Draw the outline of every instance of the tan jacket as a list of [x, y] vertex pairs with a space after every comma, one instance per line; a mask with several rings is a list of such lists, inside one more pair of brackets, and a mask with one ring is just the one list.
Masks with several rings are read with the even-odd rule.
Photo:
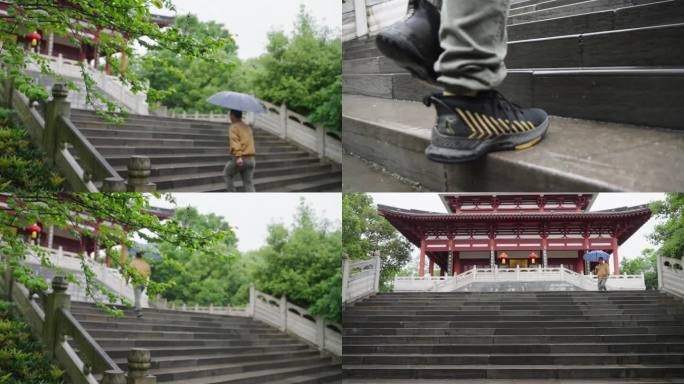
[[131, 266], [135, 268], [140, 274], [144, 279], [146, 279], [150, 276], [151, 272], [150, 265], [141, 258], [136, 258], [131, 262]]
[[604, 278], [609, 276], [610, 274], [609, 267], [608, 263], [604, 263], [602, 264], [598, 264], [594, 269], [594, 274], [599, 278]]
[[230, 143], [230, 153], [235, 157], [253, 157], [255, 154], [255, 149], [252, 128], [243, 122], [232, 123], [229, 129]]

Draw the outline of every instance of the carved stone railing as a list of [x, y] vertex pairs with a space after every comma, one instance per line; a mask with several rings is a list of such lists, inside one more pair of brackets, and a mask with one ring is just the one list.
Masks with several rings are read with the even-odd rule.
[[155, 384], [157, 379], [147, 373], [151, 360], [148, 350], [134, 349], [129, 352], [128, 359], [129, 373], [124, 373], [70, 313], [70, 297], [66, 292], [69, 285], [63, 276], [54, 277], [51, 284], [52, 290], [44, 295], [42, 309], [34, 294], [21, 284], [14, 280], [8, 264], [3, 262], [4, 271], [0, 276], [0, 286], [2, 297], [14, 302], [20, 315], [30, 324], [33, 335], [44, 343], [47, 356], [58, 363], [64, 370], [69, 382], [73, 384]]
[[680, 259], [657, 256], [657, 263], [658, 285], [659, 290], [672, 294], [681, 298], [684, 298], [684, 262]]
[[158, 295], [154, 300], [150, 300], [150, 306], [159, 309], [166, 309], [187, 312], [204, 313], [225, 315], [243, 317], [250, 317], [251, 315], [248, 311], [248, 307], [246, 306], [237, 307], [229, 306], [224, 306], [206, 305], [179, 303], [169, 302]]
[[99, 152], [70, 120], [70, 104], [66, 101], [67, 91], [63, 84], [56, 83], [52, 89], [52, 99], [46, 103], [44, 118], [31, 100], [15, 89], [10, 81], [0, 82], [3, 105], [16, 111], [17, 117], [28, 131], [34, 144], [46, 152], [48, 163], [55, 167], [65, 179], [69, 190], [83, 192], [112, 192], [116, 191], [147, 192], [154, 190], [154, 184], [148, 182], [151, 166], [149, 158], [142, 156], [131, 156], [128, 166], [129, 178], [126, 182], [109, 164]]
[[373, 295], [379, 292], [381, 261], [380, 256], [376, 256], [371, 259], [352, 263], [348, 258], [344, 257], [343, 262], [342, 291], [342, 302], [346, 305]]
[[[90, 258], [75, 253], [63, 251], [61, 247], [54, 249], [42, 247], [35, 247], [46, 256], [47, 260], [59, 269], [80, 275], [82, 270], [82, 263], [85, 263], [93, 273], [95, 278], [110, 290], [132, 302], [134, 301], [134, 289], [121, 274], [118, 269], [108, 267], [104, 264], [96, 262]], [[76, 301], [94, 301], [86, 295], [85, 287], [73, 284], [69, 286], [69, 295]], [[41, 257], [35, 251], [30, 251], [26, 256], [26, 262], [37, 266], [41, 265]], [[148, 297], [144, 292], [141, 297], [141, 303], [143, 307], [148, 307]]]
[[272, 296], [256, 290], [252, 284], [250, 288], [250, 298], [249, 313], [253, 318], [278, 328], [282, 331], [297, 336], [322, 351], [326, 351], [336, 356], [341, 356], [342, 349], [341, 324], [330, 322], [312, 314], [300, 307], [288, 302], [284, 296], [279, 299]]
[[[149, 107], [146, 100], [147, 96], [144, 92], [134, 93], [130, 90], [128, 86], [123, 84], [119, 78], [115, 76], [108, 75], [104, 72], [96, 69], [84, 62], [83, 67], [88, 75], [93, 79], [95, 87], [112, 101], [122, 106], [128, 111], [136, 114], [149, 115]], [[51, 68], [57, 75], [77, 81], [81, 81], [82, 77], [82, 72], [81, 63], [73, 60], [64, 59], [60, 53], [57, 57], [40, 55], [47, 60]], [[72, 98], [72, 103], [79, 108], [86, 109], [92, 108], [86, 102], [84, 96], [80, 97]], [[37, 63], [31, 62], [28, 65], [27, 70], [37, 74], [41, 74], [41, 68]], [[81, 90], [81, 92], [75, 95], [84, 95], [85, 90]]]
[[[405, 291], [427, 291], [448, 292], [457, 290], [475, 282], [489, 282], [493, 283], [504, 282], [566, 282], [584, 290], [594, 291], [598, 289], [596, 276], [583, 275], [568, 269], [561, 265], [560, 267], [544, 268], [540, 266], [536, 268], [477, 268], [477, 267], [451, 277], [447, 276], [434, 277], [429, 275], [423, 276], [396, 276], [394, 282], [394, 291], [398, 292]], [[608, 290], [645, 290], [644, 274], [637, 275], [610, 275], [606, 284]]]
[[[246, 113], [245, 120], [257, 127], [275, 134], [284, 139], [295, 143], [307, 150], [315, 153], [321, 158], [327, 158], [339, 164], [342, 160], [342, 147], [340, 138], [319, 125], [314, 124], [304, 116], [288, 110], [285, 104], [279, 106], [260, 99], [266, 111], [258, 114]], [[181, 113], [172, 112], [164, 114], [170, 117], [211, 121], [218, 122], [228, 122], [228, 114], [203, 113]]]

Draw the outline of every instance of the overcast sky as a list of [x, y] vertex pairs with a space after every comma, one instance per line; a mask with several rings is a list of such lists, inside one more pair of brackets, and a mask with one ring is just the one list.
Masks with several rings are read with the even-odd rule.
[[[438, 195], [433, 193], [372, 193], [373, 200], [378, 204], [382, 204], [407, 209], [415, 209], [445, 213], [446, 209]], [[597, 197], [591, 209], [593, 211], [637, 205], [648, 203], [652, 201], [664, 199], [666, 194], [658, 193], [601, 193]], [[652, 218], [636, 232], [624, 243], [620, 247], [618, 254], [619, 258], [626, 257], [632, 257], [639, 256], [644, 248], [649, 247], [655, 247], [646, 239], [647, 235], [651, 233], [656, 223], [654, 218]], [[414, 246], [414, 258], [418, 258], [419, 250]]]
[[[337, 193], [185, 193], [173, 193], [177, 207], [193, 206], [201, 213], [207, 214], [212, 213], [223, 216], [235, 231], [238, 239], [238, 247], [241, 252], [257, 249], [264, 245], [267, 235], [267, 226], [272, 223], [281, 222], [290, 227], [301, 197], [305, 199], [309, 206], [313, 208], [319, 218], [326, 218], [338, 228], [341, 222], [341, 195]], [[164, 200], [152, 198], [151, 202], [155, 207], [174, 208], [171, 204]]]
[[[308, 11], [316, 20], [318, 25], [327, 25], [334, 31], [341, 31], [341, 0], [172, 0], [179, 14], [193, 13], [202, 21], [215, 21], [223, 24], [229, 32], [235, 36], [239, 49], [238, 54], [241, 59], [255, 57], [264, 53], [267, 43], [267, 32], [274, 30], [283, 30], [291, 33], [294, 20], [299, 11], [300, 5], [304, 4]], [[156, 13], [171, 15], [171, 11], [156, 11]]]

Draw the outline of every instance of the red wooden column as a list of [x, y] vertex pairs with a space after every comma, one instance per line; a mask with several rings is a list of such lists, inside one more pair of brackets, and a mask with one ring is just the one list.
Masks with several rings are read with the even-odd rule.
[[419, 263], [419, 276], [424, 276], [426, 249], [426, 239], [422, 237], [421, 242], [420, 254]]
[[585, 251], [579, 250], [577, 251], [578, 255], [576, 262], [575, 269], [576, 267], [576, 272], [583, 274], [584, 272], [584, 262], [583, 258], [584, 252]]
[[612, 238], [612, 243], [613, 263], [613, 274], [618, 275], [619, 273], [619, 269], [618, 248], [618, 243], [616, 238]]
[[430, 257], [429, 260], [429, 272], [430, 276], [432, 276], [434, 271], [434, 262]]
[[462, 269], [460, 257], [460, 252], [456, 251], [454, 251], [454, 263], [453, 268], [454, 274], [460, 274], [462, 271]]

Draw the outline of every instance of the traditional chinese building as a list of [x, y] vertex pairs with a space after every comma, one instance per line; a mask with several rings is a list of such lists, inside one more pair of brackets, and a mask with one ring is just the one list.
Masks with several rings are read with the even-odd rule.
[[587, 273], [592, 266], [584, 262], [583, 255], [590, 250], [602, 250], [610, 254], [613, 274], [619, 273], [618, 248], [651, 217], [651, 212], [647, 205], [599, 211], [590, 211], [597, 194], [586, 193], [578, 194], [557, 193], [545, 194], [440, 194], [448, 213], [418, 211], [378, 205], [379, 212], [412, 243], [420, 248], [419, 271], [420, 276], [434, 273], [435, 264], [439, 267], [441, 276], [458, 274], [474, 267], [533, 267], [538, 264], [547, 267], [564, 267], [580, 273]]
[[[85, 61], [96, 67], [103, 56], [99, 51], [98, 47], [101, 34], [119, 34], [125, 38], [125, 33], [98, 26], [93, 26], [88, 32], [79, 32], [79, 35], [75, 36], [70, 35], [64, 36], [48, 31], [39, 30], [35, 31], [23, 31], [26, 32], [17, 36], [17, 41], [22, 44], [27, 48], [44, 55], [57, 57], [61, 55], [63, 58], [82, 62]], [[175, 18], [171, 17], [158, 15], [152, 15], [152, 21], [161, 27], [165, 27], [173, 24]], [[7, 10], [11, 2], [5, 1], [0, 1], [0, 17], [9, 17]], [[126, 52], [121, 52], [121, 62], [123, 67], [126, 67]], [[70, 39], [75, 39], [80, 41], [80, 45], [76, 44]], [[109, 66], [107, 62], [106, 70], [109, 75]], [[69, 6], [66, 1], [64, 6]], [[108, 58], [104, 57], [105, 63]]]
[[[25, 239], [43, 247], [53, 249], [61, 248], [65, 251], [75, 253], [83, 253], [89, 255], [96, 253], [101, 249], [98, 243], [98, 235], [100, 226], [116, 225], [120, 225], [101, 218], [94, 218], [86, 224], [79, 224], [80, 227], [59, 228], [39, 221], [35, 223], [17, 223], [16, 233]], [[162, 208], [152, 207], [147, 212], [156, 216], [161, 220], [170, 219], [174, 214], [174, 210]], [[0, 193], [0, 208], [7, 208], [7, 201], [10, 194]], [[122, 262], [126, 257], [126, 248], [122, 242]], [[110, 260], [107, 254], [105, 263], [109, 266]], [[124, 231], [128, 232], [124, 225], [123, 227]]]

